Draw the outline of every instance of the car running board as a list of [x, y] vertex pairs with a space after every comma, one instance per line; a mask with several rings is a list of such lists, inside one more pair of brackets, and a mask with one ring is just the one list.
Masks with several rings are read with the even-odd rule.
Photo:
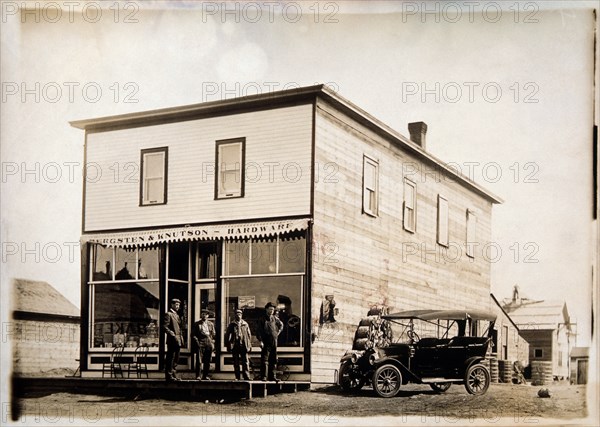
[[420, 381], [424, 384], [437, 383], [457, 382], [457, 379], [437, 378], [425, 378], [427, 379], [423, 379]]

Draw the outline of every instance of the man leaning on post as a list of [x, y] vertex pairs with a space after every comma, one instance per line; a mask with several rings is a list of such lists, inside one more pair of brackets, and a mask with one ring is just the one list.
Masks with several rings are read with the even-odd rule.
[[178, 381], [181, 379], [176, 376], [176, 369], [179, 358], [181, 346], [183, 345], [183, 338], [181, 332], [181, 320], [177, 312], [178, 312], [181, 302], [179, 299], [175, 298], [171, 300], [171, 305], [169, 311], [164, 315], [163, 326], [163, 331], [167, 334], [166, 339], [167, 348], [165, 362], [165, 375], [166, 381]]
[[261, 353], [261, 377], [262, 381], [277, 381], [274, 372], [277, 361], [277, 339], [283, 328], [283, 323], [274, 314], [275, 308], [274, 303], [270, 302], [265, 305], [266, 314], [260, 318], [257, 330], [257, 337], [260, 341]]

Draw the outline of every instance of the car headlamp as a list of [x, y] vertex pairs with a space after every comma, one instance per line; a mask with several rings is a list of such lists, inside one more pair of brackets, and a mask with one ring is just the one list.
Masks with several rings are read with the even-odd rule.
[[369, 357], [369, 363], [372, 365], [376, 364], [375, 363], [379, 358], [378, 354], [376, 353], [372, 353]]
[[354, 353], [352, 354], [350, 359], [353, 364], [356, 364], [358, 362], [359, 356], [357, 353]]

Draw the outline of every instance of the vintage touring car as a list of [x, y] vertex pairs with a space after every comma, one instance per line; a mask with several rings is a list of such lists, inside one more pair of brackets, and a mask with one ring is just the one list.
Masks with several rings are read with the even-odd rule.
[[[449, 310], [412, 310], [366, 318], [361, 321], [356, 331], [353, 348], [342, 357], [338, 377], [338, 383], [345, 391], [355, 391], [370, 383], [380, 397], [392, 397], [397, 395], [402, 385], [408, 383], [429, 384], [434, 391], [441, 392], [448, 390], [452, 383], [462, 383], [469, 394], [480, 395], [486, 392], [490, 383], [490, 372], [484, 363], [491, 341], [491, 336], [496, 316], [495, 314], [474, 310], [467, 311]], [[398, 338], [394, 341], [394, 333], [399, 333]]]

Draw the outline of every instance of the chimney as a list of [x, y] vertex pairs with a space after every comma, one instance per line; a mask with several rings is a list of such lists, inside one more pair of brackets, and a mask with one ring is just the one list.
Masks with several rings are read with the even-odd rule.
[[410, 139], [418, 145], [424, 150], [426, 149], [426, 137], [427, 127], [426, 123], [422, 122], [414, 122], [408, 124], [408, 128], [410, 135]]

